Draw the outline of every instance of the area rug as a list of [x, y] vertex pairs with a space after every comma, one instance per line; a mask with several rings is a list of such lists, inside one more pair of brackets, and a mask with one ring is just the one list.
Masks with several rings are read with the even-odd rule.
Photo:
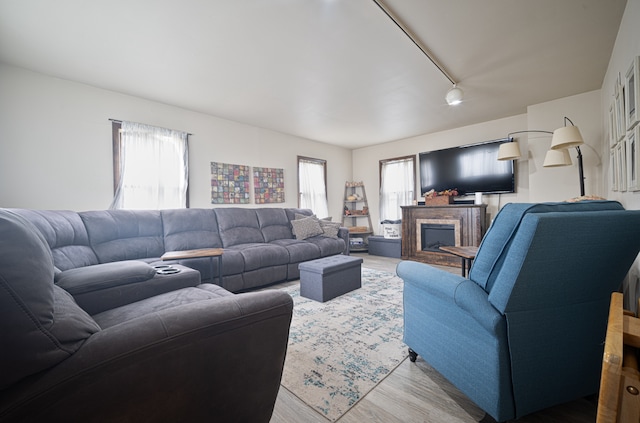
[[362, 288], [323, 303], [304, 298], [299, 295], [299, 284], [284, 289], [294, 298], [294, 308], [287, 353], [282, 380], [282, 385], [307, 404], [331, 421], [335, 421], [352, 407], [400, 364], [407, 357], [407, 348], [402, 342], [403, 323], [402, 318], [402, 280], [391, 273], [362, 268]]

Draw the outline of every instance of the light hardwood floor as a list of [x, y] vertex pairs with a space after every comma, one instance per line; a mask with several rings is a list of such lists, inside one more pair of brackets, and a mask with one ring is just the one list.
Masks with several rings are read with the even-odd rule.
[[[384, 423], [441, 422], [464, 423], [479, 422], [486, 414], [419, 357], [414, 364], [407, 358], [387, 377], [336, 422], [338, 423], [375, 422]], [[596, 414], [596, 398], [588, 398], [575, 401], [538, 412], [521, 418], [516, 422], [527, 423], [581, 423], [594, 422]], [[288, 423], [292, 422], [317, 423], [326, 423], [330, 421], [308, 406], [281, 385], [271, 423]], [[363, 267], [386, 271], [394, 272], [399, 259], [371, 256], [365, 253], [353, 254], [364, 259]], [[461, 270], [455, 268], [441, 267], [442, 269], [456, 273]], [[484, 421], [493, 421], [489, 417]]]

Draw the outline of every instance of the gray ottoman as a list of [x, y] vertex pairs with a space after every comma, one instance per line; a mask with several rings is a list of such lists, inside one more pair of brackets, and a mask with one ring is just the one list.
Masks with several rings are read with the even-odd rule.
[[375, 255], [396, 258], [401, 258], [401, 238], [385, 238], [382, 236], [369, 236], [368, 239], [369, 255]]
[[299, 264], [300, 276], [300, 295], [320, 302], [324, 302], [341, 295], [361, 287], [361, 264], [364, 259], [355, 257], [343, 255], [336, 255], [319, 259], [301, 263]]

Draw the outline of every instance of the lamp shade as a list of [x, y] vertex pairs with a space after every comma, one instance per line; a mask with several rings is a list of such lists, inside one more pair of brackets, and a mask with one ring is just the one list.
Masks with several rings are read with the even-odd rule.
[[515, 142], [506, 142], [501, 144], [498, 151], [498, 160], [514, 160], [520, 158], [521, 154], [518, 143], [514, 141]]
[[449, 90], [446, 95], [446, 100], [449, 105], [456, 105], [461, 103], [462, 101], [463, 95], [463, 91], [459, 88], [455, 86]]
[[584, 143], [583, 139], [579, 130], [576, 126], [566, 126], [556, 129], [553, 133], [551, 148], [553, 150], [560, 149], [564, 149], [581, 145]]
[[572, 164], [571, 158], [568, 149], [551, 149], [546, 152], [544, 163], [543, 161], [543, 167], [554, 167], [567, 166]]

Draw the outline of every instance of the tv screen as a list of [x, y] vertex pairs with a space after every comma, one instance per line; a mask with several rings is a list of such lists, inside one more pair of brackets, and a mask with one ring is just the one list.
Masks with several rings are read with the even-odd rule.
[[509, 139], [501, 139], [492, 141], [421, 153], [419, 155], [421, 190], [422, 195], [431, 190], [442, 191], [449, 189], [457, 189], [460, 195], [469, 195], [476, 192], [489, 193], [515, 193], [514, 161], [497, 161], [499, 146], [505, 142], [509, 142]]

